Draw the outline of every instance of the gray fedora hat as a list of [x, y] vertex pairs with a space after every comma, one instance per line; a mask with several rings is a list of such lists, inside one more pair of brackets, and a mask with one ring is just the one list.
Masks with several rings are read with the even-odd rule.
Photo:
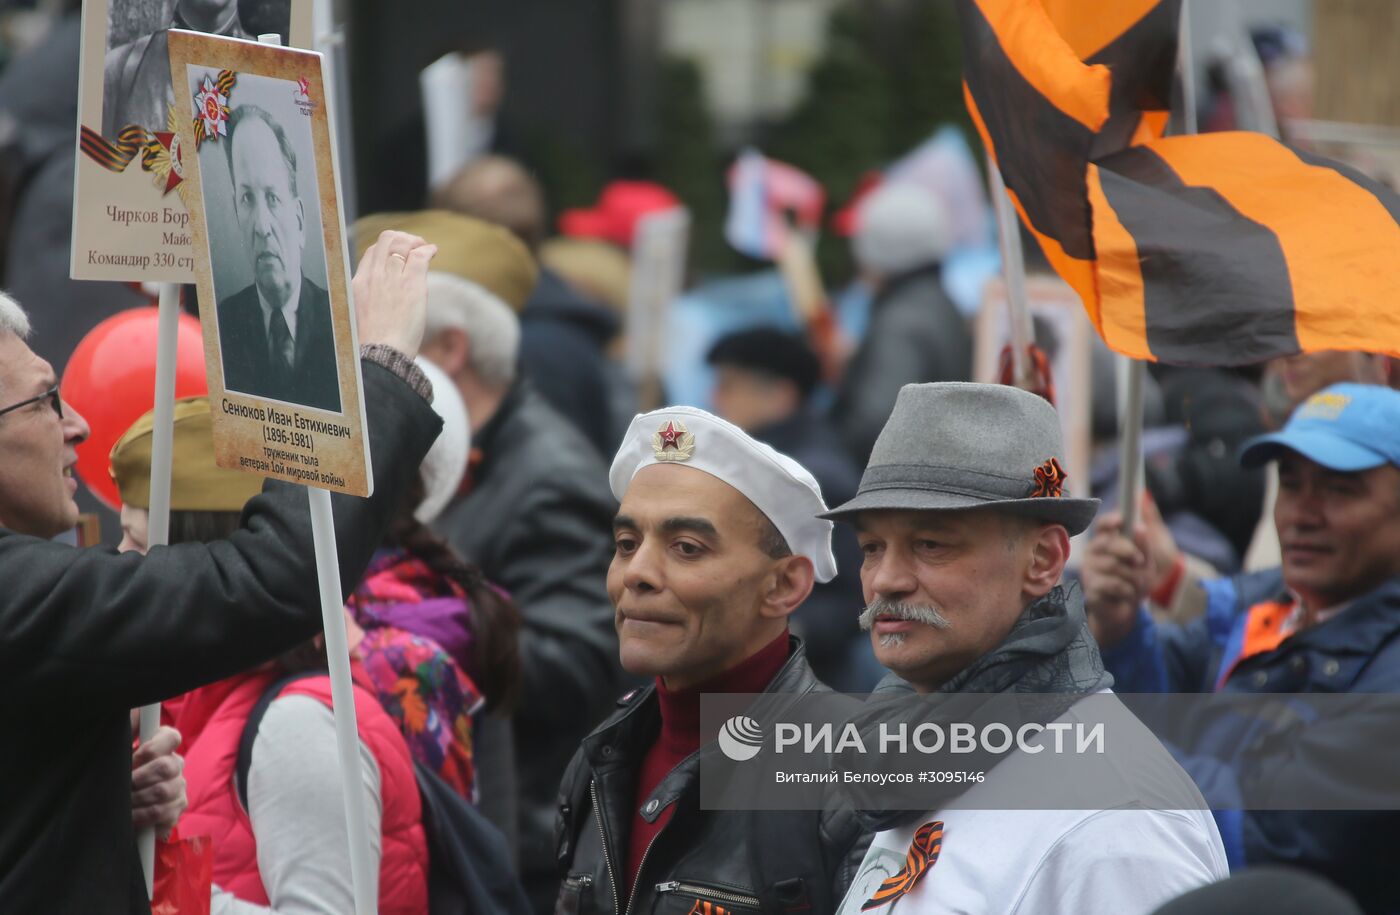
[[1080, 533], [1093, 521], [1100, 500], [1067, 498], [1062, 495], [1064, 453], [1059, 420], [1055, 409], [1041, 397], [1010, 386], [967, 383], [932, 383], [904, 385], [878, 438], [856, 496], [821, 517], [850, 522], [856, 513], [873, 510], [944, 510], [988, 507], [1064, 525], [1071, 535]]

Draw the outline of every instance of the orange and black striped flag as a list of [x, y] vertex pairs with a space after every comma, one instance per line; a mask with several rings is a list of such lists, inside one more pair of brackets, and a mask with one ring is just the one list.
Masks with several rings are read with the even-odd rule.
[[1263, 135], [1240, 132], [1161, 137], [1172, 88], [1179, 0], [1122, 0], [1093, 6], [1091, 22], [1083, 3], [1070, 0], [959, 0], [968, 109], [1001, 171], [1020, 216], [1061, 276], [1079, 293], [1094, 324], [1109, 347], [1136, 358], [1188, 364], [1236, 365], [1303, 351], [1347, 349], [1400, 354], [1400, 197], [1353, 169], [1282, 144]]
[[1053, 25], [1076, 56], [1087, 65], [1105, 65], [1112, 74], [1108, 118], [1095, 135], [1090, 155], [1104, 155], [1162, 135], [1166, 128], [1174, 94], [1180, 91], [1176, 75], [1178, 25], [1181, 14], [1181, 0], [1114, 0], [1110, 3], [1097, 3], [1088, 11], [1085, 0], [1040, 0]]
[[937, 861], [941, 852], [944, 823], [940, 821], [931, 821], [920, 826], [916, 831], [906, 856], [905, 866], [897, 873], [884, 881], [881, 885], [861, 907], [862, 912], [870, 911], [887, 905], [911, 892], [922, 877]]

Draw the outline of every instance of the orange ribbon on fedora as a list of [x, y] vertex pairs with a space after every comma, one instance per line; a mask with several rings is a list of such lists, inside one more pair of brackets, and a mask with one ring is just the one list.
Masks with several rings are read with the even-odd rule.
[[921, 826], [916, 832], [907, 854], [905, 866], [895, 875], [885, 880], [874, 894], [861, 907], [862, 913], [888, 904], [911, 892], [919, 880], [937, 861], [941, 851], [944, 823], [940, 821], [932, 821]]
[[1058, 498], [1062, 497], [1063, 484], [1068, 475], [1059, 464], [1057, 459], [1052, 457], [1034, 470], [1035, 486], [1030, 498]]

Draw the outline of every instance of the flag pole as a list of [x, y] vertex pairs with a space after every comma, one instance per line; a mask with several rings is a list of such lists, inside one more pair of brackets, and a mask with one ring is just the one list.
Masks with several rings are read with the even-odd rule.
[[1019, 220], [997, 165], [990, 154], [986, 157], [992, 200], [996, 217], [1009, 310], [1013, 376], [1016, 386], [1029, 390], [1034, 387], [1033, 370], [1028, 357], [1029, 346], [1034, 340], [1034, 332], [1026, 296], [1024, 257], [1020, 239]]
[[1178, 65], [1181, 75], [1183, 106], [1182, 133], [1194, 136], [1198, 131], [1198, 122], [1195, 73], [1189, 9], [1189, 0], [1182, 0], [1180, 15], [1178, 50]]
[[838, 330], [816, 259], [815, 238], [792, 224], [788, 224], [783, 243], [777, 254], [776, 262], [786, 290], [809, 343], [818, 357], [824, 378], [831, 378], [837, 370], [838, 347], [837, 342]]
[[785, 240], [777, 258], [777, 264], [797, 316], [805, 326], [810, 326], [817, 320], [826, 300], [826, 295], [811, 242], [797, 227], [789, 226]]
[[[162, 283], [159, 288], [157, 353], [155, 383], [147, 547], [166, 546], [169, 541], [170, 501], [173, 441], [173, 416], [180, 304], [180, 285], [173, 283]], [[138, 850], [148, 895], [154, 892], [154, 864], [156, 835], [153, 826], [141, 829], [137, 836]], [[160, 725], [160, 703], [142, 706], [139, 717], [139, 739], [143, 744], [153, 737]]]
[[[377, 915], [377, 900], [373, 888], [377, 868], [373, 867], [364, 796], [360, 788], [362, 776], [359, 742], [337, 548], [335, 542], [332, 504], [329, 490], [307, 486], [325, 641], [332, 692], [332, 706], [342, 787], [342, 796], [347, 825], [355, 915]], [[258, 35], [261, 44], [281, 45], [280, 36], [275, 33]]]
[[373, 891], [371, 846], [363, 793], [360, 789], [361, 777], [360, 745], [357, 727], [343, 602], [340, 589], [340, 571], [334, 533], [331, 497], [328, 490], [307, 486], [312, 521], [313, 539], [332, 692], [333, 713], [349, 842], [351, 874], [356, 915], [375, 915], [378, 903]]
[[[1143, 458], [1141, 444], [1144, 406], [1143, 389], [1146, 367], [1144, 362], [1119, 355], [1120, 364], [1125, 366], [1121, 374], [1123, 395], [1120, 401], [1120, 451], [1119, 506], [1122, 517], [1123, 532], [1130, 540], [1136, 521], [1144, 484]], [[1195, 76], [1190, 29], [1189, 0], [1181, 0], [1178, 46], [1178, 68], [1181, 80], [1182, 110], [1181, 128], [1183, 135], [1197, 133], [1197, 116], [1195, 90]]]
[[1119, 448], [1119, 509], [1122, 516], [1123, 534], [1131, 540], [1144, 483], [1143, 457], [1141, 444], [1143, 421], [1143, 392], [1146, 364], [1118, 354], [1117, 358], [1120, 393], [1119, 402]]

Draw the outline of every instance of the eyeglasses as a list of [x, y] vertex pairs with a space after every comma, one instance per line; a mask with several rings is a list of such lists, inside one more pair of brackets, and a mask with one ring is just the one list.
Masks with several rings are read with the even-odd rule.
[[59, 417], [63, 418], [62, 403], [59, 391], [59, 385], [55, 385], [41, 394], [10, 406], [0, 409], [0, 416], [4, 415], [41, 401], [49, 400], [53, 409]]

